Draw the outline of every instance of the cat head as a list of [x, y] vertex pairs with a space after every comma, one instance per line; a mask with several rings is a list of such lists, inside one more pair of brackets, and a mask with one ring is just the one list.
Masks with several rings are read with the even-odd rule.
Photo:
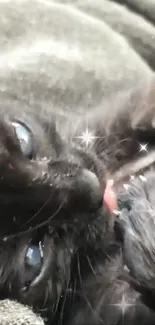
[[67, 289], [72, 276], [72, 266], [80, 251], [87, 252], [87, 247], [95, 249], [95, 247], [106, 232], [105, 225], [103, 201], [104, 182], [100, 178], [101, 169], [96, 156], [72, 145], [62, 140], [55, 127], [54, 123], [43, 124], [41, 119], [34, 118], [29, 124], [20, 120], [1, 119], [0, 126], [0, 203], [1, 210], [0, 227], [0, 298], [13, 298], [33, 306], [39, 309], [47, 307], [52, 302], [54, 307]]

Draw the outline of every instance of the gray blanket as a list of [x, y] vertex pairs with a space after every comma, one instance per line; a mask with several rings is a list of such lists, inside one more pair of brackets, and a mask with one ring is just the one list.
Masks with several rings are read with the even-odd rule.
[[[150, 88], [154, 95], [155, 43], [155, 0], [126, 0], [122, 1], [94, 0], [64, 0], [60, 1], [44, 0], [0, 0], [0, 106], [10, 108], [10, 105], [17, 107], [39, 107], [41, 111], [46, 109], [46, 105], [57, 106], [60, 113], [63, 104], [68, 112], [73, 109], [79, 113], [82, 107], [92, 109], [104, 104], [106, 100], [114, 100], [125, 101], [128, 107], [128, 100], [136, 90], [136, 103], [146, 105]], [[0, 325], [42, 324], [42, 321], [29, 310], [13, 302], [3, 301], [0, 305]], [[152, 96], [152, 106], [154, 110], [154, 96]], [[145, 114], [144, 109], [143, 120]]]

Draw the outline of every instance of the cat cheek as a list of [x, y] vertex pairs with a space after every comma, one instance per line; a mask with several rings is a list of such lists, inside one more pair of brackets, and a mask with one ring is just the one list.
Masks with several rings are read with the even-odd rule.
[[108, 208], [111, 213], [115, 210], [117, 209], [117, 202], [116, 193], [114, 192], [113, 185], [113, 180], [108, 180], [106, 186], [105, 191], [103, 197], [103, 202]]

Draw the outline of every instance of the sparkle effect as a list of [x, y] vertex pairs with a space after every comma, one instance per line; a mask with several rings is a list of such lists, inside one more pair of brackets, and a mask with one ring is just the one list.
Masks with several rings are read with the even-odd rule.
[[148, 143], [146, 144], [140, 144], [139, 142], [140, 148], [139, 152], [144, 151], [148, 152], [147, 151], [147, 147]]
[[111, 304], [111, 306], [118, 307], [118, 309], [120, 309], [122, 314], [123, 322], [124, 324], [124, 317], [127, 310], [131, 307], [135, 306], [135, 303], [132, 303], [132, 299], [131, 298], [129, 299], [126, 298], [124, 293], [123, 292], [122, 298], [120, 302], [120, 303], [115, 304]]
[[130, 181], [132, 181], [136, 178], [135, 177], [134, 175], [130, 175]]
[[[89, 130], [88, 123], [86, 123], [86, 127], [85, 131], [81, 133], [81, 135], [72, 138], [74, 138], [81, 139], [81, 143], [85, 145], [87, 149], [90, 144], [93, 145], [94, 140], [100, 138], [104, 138], [102, 137], [95, 136], [93, 132]], [[119, 304], [118, 305], [123, 310], [128, 307], [128, 303], [127, 305], [124, 295], [122, 298], [122, 302]], [[139, 153], [143, 151], [148, 152], [147, 145], [148, 147], [148, 143], [143, 144], [139, 143], [140, 149], [139, 148]], [[153, 209], [150, 208], [146, 210], [145, 210], [150, 216], [147, 220], [147, 221], [155, 217], [155, 211], [154, 213]], [[147, 182], [147, 178], [142, 175], [138, 175], [139, 179], [144, 182]], [[126, 183], [122, 185], [127, 192], [130, 187], [130, 184], [128, 183]], [[114, 209], [113, 212], [116, 216], [120, 215], [121, 211]], [[130, 182], [134, 181], [135, 179], [135, 175], [129, 175], [130, 179]], [[144, 210], [142, 211], [144, 212]]]
[[[144, 182], [147, 182], [147, 178], [142, 175], [139, 175], [140, 180]], [[127, 191], [129, 188], [130, 184], [125, 184], [127, 183], [123, 184], [123, 186]], [[130, 175], [130, 181], [133, 182], [131, 181], [135, 180], [135, 175]]]
[[87, 127], [85, 132], [82, 132], [82, 135], [77, 137], [75, 137], [81, 139], [81, 142], [86, 144], [86, 146], [87, 148], [89, 144], [92, 144], [94, 139], [96, 139], [96, 138], [91, 131], [90, 133]]
[[87, 149], [90, 144], [91, 144], [92, 146], [95, 139], [103, 138], [104, 137], [95, 136], [93, 132], [90, 131], [87, 124], [86, 123], [86, 128], [84, 132], [81, 132], [83, 133], [79, 136], [78, 136], [72, 138], [76, 139], [74, 138], [81, 139], [81, 144], [85, 144], [85, 145]]

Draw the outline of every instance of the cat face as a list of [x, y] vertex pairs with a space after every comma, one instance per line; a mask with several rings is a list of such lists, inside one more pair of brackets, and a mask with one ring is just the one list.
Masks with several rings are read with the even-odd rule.
[[104, 236], [104, 230], [103, 187], [98, 175], [96, 157], [85, 153], [81, 149], [77, 149], [68, 143], [63, 141], [57, 132], [54, 124], [43, 124], [41, 120], [32, 118], [31, 124], [12, 118], [0, 121], [0, 179], [0, 204], [1, 208], [0, 231], [0, 298], [11, 297], [38, 308], [47, 307], [49, 303], [56, 305], [70, 282], [72, 265], [73, 261], [79, 250], [87, 250], [87, 246], [96, 245], [96, 236]]

